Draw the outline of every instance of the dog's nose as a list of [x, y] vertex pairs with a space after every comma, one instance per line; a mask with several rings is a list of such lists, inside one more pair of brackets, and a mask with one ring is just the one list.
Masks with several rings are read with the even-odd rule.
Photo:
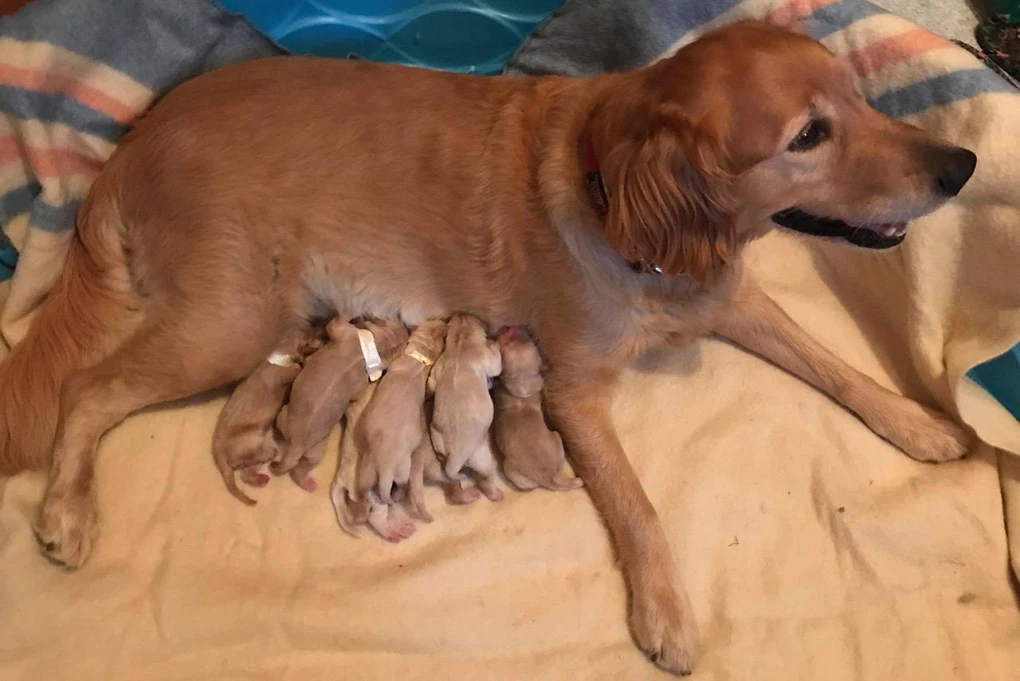
[[946, 151], [943, 161], [941, 160], [936, 179], [936, 192], [940, 195], [948, 198], [955, 197], [970, 179], [976, 167], [977, 156], [969, 150], [962, 148], [951, 148]]

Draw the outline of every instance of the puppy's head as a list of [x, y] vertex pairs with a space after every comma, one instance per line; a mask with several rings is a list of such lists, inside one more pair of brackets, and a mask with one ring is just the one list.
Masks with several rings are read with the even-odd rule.
[[425, 322], [414, 329], [408, 342], [408, 347], [412, 348], [428, 358], [435, 360], [441, 355], [444, 347], [447, 330], [447, 323], [441, 319], [434, 319]]
[[539, 392], [543, 388], [542, 369], [542, 358], [524, 327], [512, 326], [502, 329], [498, 338], [502, 359], [502, 372], [500, 376], [500, 382], [510, 393], [518, 397], [529, 397]]
[[375, 341], [376, 347], [384, 366], [388, 366], [390, 362], [402, 352], [408, 340], [409, 335], [407, 329], [401, 322], [394, 320], [365, 320], [362, 326], [371, 332]]
[[610, 194], [606, 226], [607, 240], [628, 260], [660, 268], [665, 274], [685, 273], [703, 282], [731, 258], [740, 244], [759, 235], [775, 224], [811, 235], [839, 239], [864, 248], [888, 248], [902, 242], [910, 220], [925, 215], [956, 195], [971, 177], [977, 161], [974, 153], [945, 143], [912, 126], [889, 118], [870, 108], [858, 89], [852, 71], [818, 42], [802, 34], [764, 24], [743, 23], [713, 32], [644, 70], [619, 77], [593, 115], [588, 132]]

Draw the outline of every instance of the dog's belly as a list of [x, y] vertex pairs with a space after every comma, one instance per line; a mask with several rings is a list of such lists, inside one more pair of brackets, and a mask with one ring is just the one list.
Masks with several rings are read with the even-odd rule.
[[449, 268], [437, 267], [419, 255], [394, 261], [355, 261], [339, 255], [332, 257], [320, 254], [308, 257], [302, 275], [303, 285], [299, 307], [304, 315], [310, 317], [327, 317], [334, 314], [349, 318], [365, 316], [387, 319], [398, 319], [412, 328], [430, 319], [448, 317], [457, 312], [472, 314], [480, 319], [494, 332], [503, 326], [523, 322], [513, 305], [494, 288], [463, 281], [464, 272], [455, 273]]

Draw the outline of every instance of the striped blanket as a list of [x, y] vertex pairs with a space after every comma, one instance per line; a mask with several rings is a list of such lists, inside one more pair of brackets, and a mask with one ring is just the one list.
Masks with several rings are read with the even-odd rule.
[[0, 318], [0, 330], [9, 344], [23, 337], [31, 313], [50, 288], [60, 270], [74, 228], [77, 211], [99, 169], [131, 122], [165, 91], [199, 73], [237, 61], [281, 53], [279, 49], [241, 17], [226, 12], [206, 0], [35, 0], [14, 15], [0, 18], [0, 225], [4, 226], [0, 247], [0, 279], [14, 275]]

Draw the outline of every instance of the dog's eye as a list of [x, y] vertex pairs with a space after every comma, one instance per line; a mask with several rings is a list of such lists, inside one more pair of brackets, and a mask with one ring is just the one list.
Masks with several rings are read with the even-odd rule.
[[820, 120], [812, 120], [803, 128], [788, 146], [788, 150], [792, 152], [802, 152], [812, 149], [828, 139], [830, 135], [829, 127], [827, 122]]

